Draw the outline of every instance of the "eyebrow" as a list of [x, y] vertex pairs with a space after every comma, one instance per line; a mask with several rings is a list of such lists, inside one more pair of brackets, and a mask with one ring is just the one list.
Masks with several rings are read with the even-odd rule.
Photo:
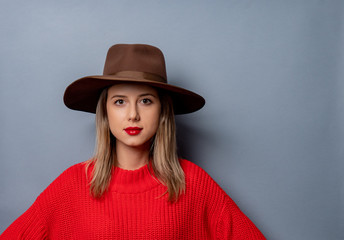
[[[157, 98], [158, 97], [150, 93], [142, 93], [144, 94], [140, 94], [139, 97], [150, 96], [155, 97], [153, 98]], [[114, 95], [109, 99], [116, 98], [127, 98], [127, 96], [123, 95]]]
[[156, 96], [150, 93], [145, 93], [138, 96], [140, 97], [147, 96], [151, 96], [156, 98]]

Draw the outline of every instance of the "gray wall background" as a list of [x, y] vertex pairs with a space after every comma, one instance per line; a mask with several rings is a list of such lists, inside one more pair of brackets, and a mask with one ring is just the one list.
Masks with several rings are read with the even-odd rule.
[[87, 75], [101, 74], [107, 49], [115, 43], [145, 43], [155, 45], [162, 49], [166, 58], [169, 82], [193, 90], [207, 98], [206, 107], [197, 113], [177, 117], [179, 147], [181, 155], [203, 167], [223, 188], [258, 227], [268, 239], [288, 240], [309, 239], [344, 239], [343, 183], [344, 103], [343, 1], [338, 0], [286, 0], [256, 1], [250, 0], [204, 1], [161, 1], [156, 0], [116, 1], [67, 0], [23, 1], [2, 0], [0, 10], [0, 129], [1, 133], [0, 144], [0, 233], [33, 203], [36, 197], [65, 169], [92, 156], [94, 145], [94, 115], [70, 110], [63, 105], [62, 98], [65, 87], [74, 80]]

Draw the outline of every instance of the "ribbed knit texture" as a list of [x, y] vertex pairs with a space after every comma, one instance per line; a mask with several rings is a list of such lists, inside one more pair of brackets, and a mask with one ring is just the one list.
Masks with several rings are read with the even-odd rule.
[[186, 176], [186, 191], [175, 204], [167, 201], [166, 188], [153, 177], [148, 165], [136, 170], [132, 171], [115, 168], [108, 192], [101, 199], [95, 199], [90, 196], [88, 181], [85, 172], [85, 163], [80, 163], [72, 166], [63, 173], [43, 191], [32, 206], [21, 216], [5, 230], [0, 239], [86, 239], [198, 239], [266, 239], [256, 227], [240, 210], [232, 200], [214, 181], [203, 169], [186, 160], [181, 160], [181, 164]]

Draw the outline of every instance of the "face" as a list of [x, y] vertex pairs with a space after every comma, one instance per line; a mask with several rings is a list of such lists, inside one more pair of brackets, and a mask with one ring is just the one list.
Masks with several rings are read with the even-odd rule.
[[110, 130], [116, 139], [116, 146], [119, 147], [123, 146], [132, 147], [144, 147], [149, 148], [151, 139], [155, 134], [159, 125], [159, 121], [161, 109], [161, 106], [158, 93], [155, 89], [149, 86], [145, 85], [126, 83], [122, 84], [118, 84], [114, 85], [108, 89], [108, 94], [106, 106]]

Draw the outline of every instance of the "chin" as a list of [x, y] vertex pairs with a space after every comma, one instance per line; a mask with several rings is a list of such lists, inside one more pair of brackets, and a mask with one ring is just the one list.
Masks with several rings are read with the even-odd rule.
[[142, 148], [140, 147], [148, 146], [144, 143], [140, 142], [132, 142], [125, 144], [130, 147], [137, 148]]
[[[145, 147], [149, 149], [150, 147], [150, 138], [146, 139], [147, 138], [141, 138], [139, 136], [132, 138], [133, 137], [129, 137], [132, 139], [124, 139], [121, 141], [118, 139], [122, 144], [128, 147], [135, 148], [143, 148]], [[134, 139], [135, 138], [137, 139]]]

